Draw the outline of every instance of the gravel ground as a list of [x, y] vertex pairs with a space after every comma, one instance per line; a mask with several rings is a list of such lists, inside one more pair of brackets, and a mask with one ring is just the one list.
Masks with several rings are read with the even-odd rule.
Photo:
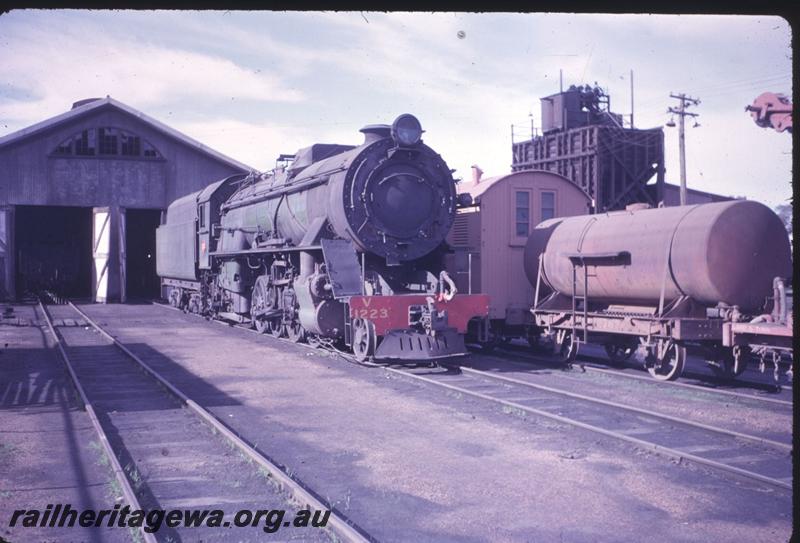
[[190, 396], [206, 406], [380, 540], [473, 541], [787, 541], [791, 532], [791, 494], [688, 465], [678, 465], [625, 444], [534, 417], [527, 417], [402, 378], [390, 377], [385, 371], [360, 368], [339, 359], [238, 329], [228, 328], [159, 307], [127, 305], [93, 305], [85, 310]]
[[752, 435], [789, 443], [792, 436], [792, 407], [760, 401], [756, 398], [744, 398], [671, 386], [661, 383], [630, 379], [625, 377], [595, 372], [581, 372], [577, 365], [570, 371], [551, 366], [544, 366], [531, 363], [529, 358], [524, 358], [510, 354], [501, 356], [471, 355], [469, 362], [469, 367], [556, 388], [650, 410], [695, 422], [699, 422]]

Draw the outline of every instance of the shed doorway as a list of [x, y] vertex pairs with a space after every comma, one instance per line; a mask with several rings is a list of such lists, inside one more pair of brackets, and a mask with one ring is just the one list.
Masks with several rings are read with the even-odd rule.
[[15, 279], [17, 299], [46, 290], [65, 297], [76, 298], [87, 298], [91, 296], [92, 273], [92, 208], [56, 206], [16, 206], [14, 214]]
[[123, 256], [126, 263], [125, 270], [125, 287], [126, 301], [151, 300], [160, 296], [160, 282], [156, 272], [156, 228], [160, 225], [161, 215], [161, 209], [135, 209], [127, 208], [125, 212], [124, 226], [125, 230], [125, 244]]

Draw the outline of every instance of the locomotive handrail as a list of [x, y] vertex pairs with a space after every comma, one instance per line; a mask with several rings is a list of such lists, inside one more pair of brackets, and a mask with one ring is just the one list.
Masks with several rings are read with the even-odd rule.
[[320, 250], [322, 249], [321, 245], [313, 245], [309, 246], [296, 247], [260, 248], [232, 251], [230, 252], [210, 252], [208, 255], [220, 257], [231, 257], [250, 254], [279, 253], [282, 252], [301, 251]]
[[227, 202], [220, 207], [222, 211], [233, 209], [272, 199], [277, 195], [285, 195], [304, 190], [308, 188], [327, 183], [331, 175], [342, 172], [348, 169], [342, 166], [322, 172], [317, 172], [314, 177], [307, 180], [282, 184], [277, 187], [271, 187], [265, 191], [255, 196]]

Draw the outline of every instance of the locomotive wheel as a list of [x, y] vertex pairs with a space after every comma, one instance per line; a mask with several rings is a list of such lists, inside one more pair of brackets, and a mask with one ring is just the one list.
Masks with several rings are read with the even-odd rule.
[[274, 337], [279, 338], [285, 335], [285, 331], [284, 326], [279, 318], [275, 318], [271, 319], [266, 319], [266, 332]]
[[[274, 306], [274, 301], [270, 295], [270, 290], [267, 281], [259, 276], [253, 289], [251, 297], [251, 314], [256, 311], [264, 310]], [[260, 333], [266, 333], [270, 331], [268, 321], [265, 319], [257, 317], [252, 317], [253, 324], [256, 330]]]
[[291, 341], [297, 343], [302, 341], [305, 337], [305, 331], [301, 324], [297, 321], [293, 321], [285, 326], [286, 333], [286, 337]]
[[374, 355], [377, 343], [377, 339], [374, 324], [366, 319], [357, 318], [353, 320], [352, 327], [353, 338], [352, 341], [352, 347], [355, 357], [359, 362], [363, 362]]
[[664, 351], [663, 355], [660, 359], [656, 358], [652, 363], [647, 364], [647, 369], [651, 376], [658, 380], [664, 381], [677, 379], [681, 374], [685, 365], [686, 355], [686, 347], [673, 342], [669, 342]]
[[573, 337], [572, 333], [568, 330], [557, 330], [554, 346], [554, 354], [557, 361], [564, 364], [571, 365], [574, 361], [578, 352], [578, 344]]
[[256, 318], [253, 321], [254, 328], [261, 334], [267, 333], [268, 329], [268, 321], [264, 319]]
[[611, 363], [617, 365], [622, 365], [629, 360], [636, 350], [637, 346], [631, 343], [627, 344], [613, 343], [608, 343], [604, 345], [606, 353]]

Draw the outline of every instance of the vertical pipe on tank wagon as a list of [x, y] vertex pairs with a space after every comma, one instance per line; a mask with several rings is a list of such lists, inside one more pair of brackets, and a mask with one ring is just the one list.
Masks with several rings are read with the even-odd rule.
[[472, 252], [468, 253], [468, 294], [472, 294]]

